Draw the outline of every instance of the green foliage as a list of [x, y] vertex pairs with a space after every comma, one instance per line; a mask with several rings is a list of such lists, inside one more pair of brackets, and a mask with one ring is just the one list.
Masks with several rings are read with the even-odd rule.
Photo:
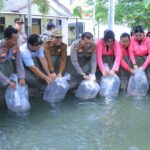
[[145, 6], [146, 4], [146, 9], [150, 4], [150, 0], [145, 0], [146, 2]]
[[80, 7], [82, 6], [76, 6], [73, 10], [73, 16], [80, 17], [78, 18], [82, 18], [83, 12], [82, 8]]
[[[132, 27], [140, 24], [141, 25], [146, 28], [149, 28], [150, 26], [150, 0], [117, 0], [115, 10], [115, 23], [120, 24], [125, 24]], [[108, 10], [109, 0], [97, 0], [96, 7], [96, 12], [95, 17], [96, 15], [96, 20], [101, 22], [103, 23], [107, 23], [108, 21]]]
[[99, 22], [107, 23], [108, 21], [108, 0], [97, 0], [96, 2], [95, 13], [95, 17], [96, 21], [101, 21]]
[[[96, 0], [95, 15], [96, 22], [97, 21], [101, 20], [99, 21], [104, 22], [106, 23], [107, 22], [108, 14], [108, 9], [107, 4], [109, 0]], [[83, 11], [82, 6], [76, 6], [73, 10], [73, 16], [77, 16], [81, 18], [83, 17], [81, 16], [86, 16], [86, 15], [94, 13], [93, 12], [92, 8], [91, 10], [84, 10]], [[88, 6], [92, 6], [91, 5], [94, 7], [94, 2], [91, 0], [87, 0], [86, 2]]]
[[0, 0], [0, 9], [1, 11], [4, 7], [4, 0]]
[[145, 1], [143, 0], [118, 0], [118, 2], [116, 6], [115, 14], [115, 19], [116, 23], [121, 24], [127, 24], [127, 25], [132, 27], [137, 25], [141, 25], [146, 28], [150, 26], [149, 24], [150, 22], [150, 4], [146, 5], [145, 6]]
[[48, 14], [48, 13], [50, 6], [49, 1], [47, 0], [33, 0], [34, 3], [38, 5], [39, 12], [44, 15]]

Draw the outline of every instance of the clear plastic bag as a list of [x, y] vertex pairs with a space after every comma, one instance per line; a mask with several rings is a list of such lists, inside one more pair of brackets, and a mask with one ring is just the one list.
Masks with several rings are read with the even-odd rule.
[[16, 82], [16, 89], [11, 88], [10, 86], [8, 87], [7, 87], [5, 95], [5, 98], [8, 109], [12, 111], [13, 112], [19, 113], [22, 112], [27, 112], [30, 108], [29, 98], [28, 94], [28, 90], [27, 85], [21, 86], [18, 84], [18, 79], [16, 74], [12, 74], [10, 77], [11, 80], [15, 82]]
[[100, 82], [100, 88], [99, 93], [101, 96], [108, 97], [116, 97], [119, 93], [120, 84], [120, 80], [118, 76], [116, 74], [112, 76], [105, 76], [107, 77], [102, 76]]
[[67, 93], [70, 88], [70, 86], [68, 82], [69, 79], [70, 81], [70, 74], [68, 74], [63, 77], [55, 79], [51, 84], [47, 85], [47, 86], [44, 93], [43, 100], [44, 100], [51, 103], [58, 102], [62, 101], [65, 97]]
[[142, 69], [143, 68], [139, 68], [135, 73], [135, 74], [130, 77], [128, 84], [127, 91], [128, 95], [133, 96], [143, 96], [147, 94], [149, 88], [149, 84], [145, 73]]
[[83, 80], [80, 84], [78, 88], [75, 93], [75, 96], [80, 99], [86, 100], [88, 99], [92, 99], [96, 97], [99, 91], [99, 87], [98, 83], [93, 80], [95, 80], [95, 76], [91, 76], [90, 74], [90, 79], [88, 80]]

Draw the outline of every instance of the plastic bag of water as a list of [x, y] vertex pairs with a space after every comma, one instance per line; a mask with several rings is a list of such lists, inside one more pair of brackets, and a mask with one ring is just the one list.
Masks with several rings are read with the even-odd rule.
[[[116, 74], [112, 76], [105, 76], [107, 77], [102, 76], [100, 82], [100, 87], [99, 94], [102, 96], [110, 98], [115, 97], [119, 94], [120, 80], [119, 78]], [[107, 72], [111, 71], [110, 70], [110, 69], [107, 63], [104, 63], [104, 67]]]
[[96, 97], [99, 91], [99, 87], [98, 83], [94, 81], [95, 79], [95, 75], [89, 75], [89, 80], [83, 80], [80, 84], [78, 88], [75, 93], [75, 96], [80, 99], [86, 100], [88, 99], [92, 99]]
[[70, 74], [68, 74], [63, 77], [55, 79], [51, 84], [47, 85], [47, 86], [44, 93], [43, 100], [44, 100], [51, 103], [58, 102], [62, 101], [65, 97], [67, 93], [70, 88], [68, 81], [69, 79], [70, 81]]
[[11, 88], [10, 86], [8, 87], [7, 87], [5, 95], [5, 98], [8, 109], [12, 111], [13, 112], [19, 113], [22, 112], [20, 113], [26, 112], [30, 109], [30, 105], [29, 101], [28, 90], [27, 85], [21, 86], [18, 84], [18, 79], [16, 74], [12, 74], [10, 77], [11, 80], [15, 82], [16, 82], [16, 89]]
[[118, 96], [119, 93], [120, 81], [119, 77], [115, 74], [116, 75], [110, 76], [102, 76], [100, 80], [100, 88], [99, 93], [101, 96], [108, 97], [114, 97]]
[[128, 95], [133, 96], [145, 96], [147, 93], [149, 88], [149, 84], [145, 73], [142, 69], [143, 68], [139, 68], [135, 73], [135, 74], [130, 77], [128, 84], [127, 91]]

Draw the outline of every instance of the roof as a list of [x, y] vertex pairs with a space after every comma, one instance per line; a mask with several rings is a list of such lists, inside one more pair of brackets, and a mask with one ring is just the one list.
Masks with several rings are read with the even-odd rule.
[[27, 0], [12, 0], [14, 1], [10, 0], [9, 0], [5, 1], [5, 2], [3, 11], [12, 12], [19, 12], [19, 9], [26, 6], [27, 8]]
[[71, 14], [70, 10], [57, 0], [53, 0], [56, 4], [57, 2], [58, 7], [59, 6], [67, 12], [69, 13], [67, 14]]
[[[5, 1], [5, 5], [3, 11], [8, 12], [20, 12], [28, 7], [28, 1], [26, 0], [12, 0], [14, 1], [10, 0], [6, 0], [8, 1]], [[69, 16], [71, 16], [71, 12], [62, 4], [57, 0], [49, 0], [51, 6], [56, 12], [58, 9], [58, 8], [62, 11], [57, 11], [60, 13], [57, 13], [61, 15], [62, 12], [63, 15], [66, 14]]]

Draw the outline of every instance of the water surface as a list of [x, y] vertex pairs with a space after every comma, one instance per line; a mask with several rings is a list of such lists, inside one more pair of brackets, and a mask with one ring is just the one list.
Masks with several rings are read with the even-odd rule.
[[141, 98], [130, 98], [125, 95], [120, 95], [117, 99], [111, 100], [98, 97], [96, 99], [88, 101], [83, 101], [79, 100], [72, 95], [69, 95], [63, 102], [53, 105], [47, 104], [49, 103], [43, 101], [42, 98], [31, 98], [31, 111], [23, 116], [22, 117], [12, 113], [7, 110], [6, 106], [0, 106], [0, 150], [150, 150], [150, 96], [145, 97]]

